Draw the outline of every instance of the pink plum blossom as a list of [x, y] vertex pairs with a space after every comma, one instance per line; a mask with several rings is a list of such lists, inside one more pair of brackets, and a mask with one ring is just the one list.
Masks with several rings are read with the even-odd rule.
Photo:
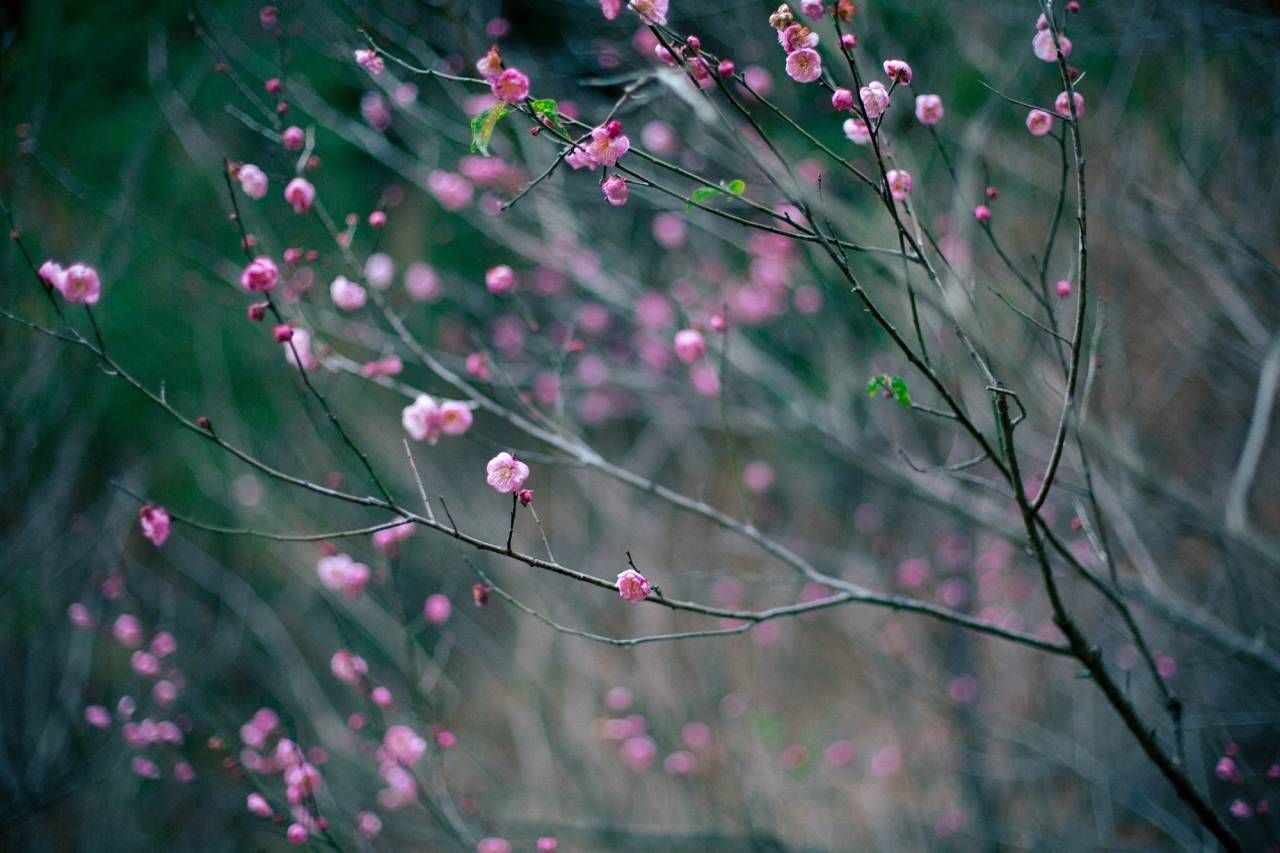
[[293, 335], [290, 342], [285, 348], [285, 354], [286, 362], [307, 371], [313, 370], [319, 367], [320, 362], [313, 353], [311, 345], [312, 340], [310, 332], [305, 329], [298, 328], [293, 330]]
[[344, 311], [354, 311], [364, 306], [367, 300], [367, 294], [364, 288], [343, 276], [339, 275], [332, 282], [330, 286], [330, 295], [335, 306]]
[[510, 266], [503, 264], [491, 268], [486, 272], [485, 281], [487, 289], [495, 295], [504, 295], [511, 292], [515, 289], [516, 279], [514, 272]]
[[260, 200], [268, 193], [268, 179], [264, 172], [257, 166], [253, 164], [243, 164], [238, 171], [237, 178], [244, 193], [252, 199]]
[[859, 90], [861, 100], [868, 119], [873, 119], [879, 117], [887, 111], [891, 103], [889, 91], [878, 81], [872, 81]]
[[427, 597], [424, 604], [424, 615], [428, 622], [437, 625], [443, 625], [451, 617], [452, 606], [449, 598], [442, 594], [436, 593]]
[[411, 766], [417, 763], [425, 753], [427, 748], [427, 741], [406, 725], [393, 725], [387, 729], [383, 742], [383, 748], [390, 759], [406, 766]]
[[811, 83], [820, 78], [822, 71], [821, 56], [814, 50], [810, 48], [802, 48], [791, 53], [787, 56], [785, 67], [787, 75], [797, 82], [802, 83]]
[[650, 582], [640, 573], [634, 569], [629, 568], [618, 574], [616, 584], [620, 597], [630, 603], [637, 603], [648, 597], [652, 590]]
[[613, 206], [622, 206], [627, 203], [629, 195], [629, 189], [627, 181], [620, 176], [615, 174], [605, 179], [601, 185], [602, 193], [609, 204]]
[[785, 52], [789, 55], [799, 50], [816, 48], [819, 43], [819, 36], [809, 28], [799, 23], [794, 23], [778, 32], [778, 39]]
[[903, 60], [895, 59], [891, 59], [883, 62], [883, 69], [887, 78], [902, 85], [910, 85], [912, 78], [912, 70], [909, 64]]
[[82, 263], [74, 264], [64, 270], [56, 264], [47, 261], [40, 269], [41, 278], [54, 287], [68, 302], [95, 305], [99, 301], [101, 290], [100, 278], [96, 270], [92, 267]]
[[434, 445], [442, 434], [441, 407], [435, 399], [427, 395], [421, 395], [411, 404], [402, 410], [402, 426], [415, 441], [426, 441]]
[[368, 671], [367, 662], [362, 658], [342, 648], [332, 656], [330, 664], [331, 672], [339, 681], [351, 685], [357, 684]]
[[279, 273], [275, 263], [269, 256], [258, 256], [245, 267], [240, 277], [240, 284], [243, 289], [249, 292], [265, 292], [275, 287]]
[[[1041, 29], [1036, 34], [1033, 40], [1033, 52], [1038, 59], [1047, 62], [1057, 62], [1058, 53], [1055, 47], [1052, 32], [1048, 29]], [[1065, 36], [1059, 36], [1059, 43], [1063, 57], [1070, 57], [1072, 46], [1070, 40]]]
[[358, 49], [354, 51], [355, 61], [363, 68], [371, 74], [375, 76], [382, 74], [385, 69], [385, 64], [383, 59], [376, 51], [367, 49]]
[[296, 214], [302, 214], [307, 212], [313, 204], [316, 193], [314, 186], [304, 178], [296, 177], [285, 187], [284, 198], [293, 208]]
[[600, 0], [601, 9], [602, 13], [606, 20], [615, 20], [621, 12], [622, 6], [622, 0]]
[[584, 146], [586, 153], [595, 165], [602, 165], [608, 167], [614, 167], [622, 156], [629, 150], [630, 144], [629, 138], [623, 133], [623, 127], [621, 121], [612, 120], [605, 125], [594, 128], [591, 133], [591, 140]]
[[135, 649], [142, 645], [143, 637], [143, 630], [140, 622], [135, 616], [125, 613], [117, 617], [112, 627], [112, 633], [116, 641], [127, 648]]
[[305, 133], [299, 126], [290, 126], [283, 131], [281, 135], [282, 146], [289, 151], [294, 151], [301, 150], [305, 142]]
[[910, 194], [912, 190], [912, 177], [908, 171], [895, 169], [886, 172], [886, 182], [893, 200], [904, 201]]
[[322, 584], [330, 590], [341, 593], [350, 600], [357, 600], [361, 595], [370, 578], [370, 571], [367, 565], [357, 562], [347, 554], [341, 553], [330, 556], [322, 557], [317, 564], [317, 573]]
[[492, 92], [498, 99], [512, 105], [517, 105], [523, 102], [529, 95], [529, 79], [526, 75], [514, 68], [508, 68], [489, 80]]
[[656, 759], [658, 750], [654, 741], [646, 735], [636, 735], [625, 740], [620, 750], [621, 758], [626, 765], [637, 772], [643, 772], [649, 769]]
[[933, 94], [925, 94], [916, 96], [915, 107], [915, 114], [918, 121], [926, 125], [933, 125], [939, 123], [944, 115], [944, 106], [940, 96]]
[[849, 89], [843, 88], [837, 88], [832, 95], [831, 101], [833, 108], [839, 111], [845, 111], [851, 108], [854, 102], [854, 95]]
[[516, 492], [522, 488], [530, 473], [529, 466], [515, 458], [508, 452], [500, 452], [487, 463], [486, 469], [487, 473], [486, 482], [496, 491], [503, 494]]
[[[1069, 103], [1067, 91], [1063, 91], [1056, 97], [1054, 105], [1055, 112], [1060, 116], [1069, 120], [1072, 116], [1071, 104]], [[1078, 92], [1074, 92], [1072, 99], [1074, 101], [1075, 115], [1078, 118], [1083, 117], [1085, 113], [1085, 102], [1083, 96]]]
[[871, 142], [871, 135], [870, 130], [866, 122], [860, 118], [851, 118], [844, 121], [843, 126], [843, 131], [847, 138], [859, 145], [865, 145]]
[[165, 542], [171, 531], [171, 519], [167, 511], [160, 507], [148, 504], [139, 509], [139, 524], [145, 537], [158, 547]]
[[669, 9], [669, 0], [631, 0], [629, 7], [638, 14], [644, 22], [661, 26], [667, 24], [667, 16]]
[[706, 347], [703, 335], [695, 329], [684, 329], [676, 333], [674, 340], [674, 348], [678, 358], [688, 364], [695, 362], [705, 354]]
[[442, 290], [439, 278], [433, 267], [424, 262], [416, 262], [411, 264], [406, 268], [404, 276], [405, 290], [411, 298], [420, 301], [434, 301], [442, 295]]
[[1033, 136], [1042, 137], [1050, 133], [1053, 127], [1053, 116], [1049, 113], [1038, 109], [1034, 109], [1029, 112], [1026, 121], [1026, 125], [1028, 130]]

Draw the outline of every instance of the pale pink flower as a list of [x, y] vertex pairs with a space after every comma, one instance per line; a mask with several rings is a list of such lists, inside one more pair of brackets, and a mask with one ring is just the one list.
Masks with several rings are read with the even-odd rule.
[[160, 507], [148, 504], [139, 509], [139, 524], [145, 537], [158, 547], [164, 544], [171, 531], [171, 519], [167, 511]]
[[68, 616], [69, 620], [74, 627], [84, 630], [90, 629], [94, 627], [94, 621], [92, 616], [87, 607], [83, 604], [79, 602], [75, 602], [68, 607]]
[[383, 252], [377, 252], [370, 255], [366, 261], [364, 269], [364, 274], [370, 286], [380, 290], [385, 289], [390, 286], [395, 274], [395, 261], [391, 256]]
[[674, 340], [674, 347], [677, 357], [682, 361], [688, 364], [695, 362], [705, 354], [706, 347], [703, 335], [695, 329], [683, 329], [676, 333]]
[[99, 705], [90, 705], [85, 708], [84, 716], [89, 725], [101, 729], [106, 729], [110, 727], [112, 720], [110, 712], [104, 707]]
[[152, 691], [152, 695], [155, 701], [160, 707], [167, 708], [177, 699], [179, 691], [176, 685], [171, 681], [162, 679], [155, 684]]
[[721, 391], [721, 384], [717, 370], [711, 365], [703, 361], [693, 365], [688, 376], [695, 391], [704, 397], [718, 397]]
[[602, 193], [611, 206], [622, 206], [627, 203], [629, 195], [628, 183], [621, 176], [614, 174], [601, 183]]
[[872, 81], [860, 89], [860, 97], [868, 119], [873, 119], [880, 116], [886, 112], [890, 106], [890, 95], [886, 88], [878, 81]]
[[623, 128], [622, 123], [616, 120], [612, 120], [605, 125], [594, 128], [591, 134], [591, 139], [585, 146], [586, 153], [598, 164], [610, 167], [615, 166], [618, 161], [629, 149], [630, 145], [629, 138], [622, 132]]
[[637, 603], [648, 597], [652, 590], [650, 582], [638, 571], [629, 568], [618, 574], [616, 584], [620, 597], [630, 603]]
[[836, 89], [832, 96], [831, 101], [833, 108], [839, 111], [845, 111], [851, 108], [854, 102], [854, 94], [848, 89], [842, 87]]
[[370, 696], [374, 704], [382, 708], [388, 708], [392, 706], [393, 702], [393, 697], [389, 689], [380, 685], [372, 690]]
[[307, 843], [309, 835], [307, 828], [300, 823], [294, 822], [289, 825], [286, 831], [286, 838], [289, 843], [294, 846], [301, 846]]
[[1026, 120], [1026, 125], [1028, 130], [1033, 136], [1042, 137], [1050, 133], [1053, 127], [1053, 117], [1050, 113], [1037, 109], [1033, 109], [1029, 113]]
[[366, 305], [367, 295], [365, 289], [343, 276], [339, 275], [332, 282], [330, 286], [330, 295], [335, 306], [344, 311], [354, 311]]
[[910, 85], [912, 78], [912, 70], [909, 64], [903, 60], [895, 59], [891, 59], [883, 61], [883, 69], [886, 76], [889, 79], [903, 85]]
[[801, 12], [807, 17], [815, 21], [821, 20], [824, 14], [824, 6], [822, 0], [801, 0], [800, 5]]
[[367, 565], [357, 562], [347, 554], [343, 553], [321, 558], [317, 564], [317, 573], [321, 582], [326, 588], [341, 593], [351, 601], [359, 598], [370, 577], [370, 571]]
[[293, 334], [289, 342], [284, 348], [286, 362], [293, 365], [309, 371], [319, 367], [319, 361], [312, 352], [310, 333], [304, 329], [298, 328], [293, 330]]
[[843, 124], [843, 130], [847, 138], [859, 145], [867, 145], [871, 140], [871, 135], [870, 130], [866, 122], [859, 118], [849, 118]]
[[357, 684], [368, 671], [367, 662], [362, 658], [342, 648], [332, 656], [330, 664], [332, 674], [341, 682], [351, 685]]
[[471, 183], [461, 175], [443, 170], [433, 170], [428, 176], [428, 189], [445, 210], [456, 211], [462, 209], [470, 203], [474, 191]]
[[599, 164], [585, 147], [574, 147], [564, 158], [566, 164], [570, 166], [573, 170], [588, 169], [595, 169]]
[[45, 284], [58, 290], [61, 292], [62, 288], [60, 282], [64, 275], [64, 271], [61, 265], [51, 260], [47, 260], [41, 264], [38, 270], [38, 276]]
[[503, 295], [511, 292], [515, 289], [516, 279], [514, 272], [510, 266], [504, 264], [493, 267], [486, 271], [485, 279], [487, 290], [496, 295]]
[[[1033, 52], [1038, 59], [1047, 62], [1057, 62], [1058, 55], [1055, 46], [1052, 32], [1048, 29], [1041, 29], [1036, 34], [1033, 40]], [[1072, 47], [1069, 39], [1065, 36], [1060, 35], [1058, 41], [1064, 58], [1070, 56]]]
[[986, 205], [979, 205], [974, 208], [974, 216], [977, 221], [981, 223], [985, 223], [989, 222], [992, 216], [992, 210]]
[[451, 617], [452, 606], [448, 597], [442, 594], [436, 593], [427, 597], [424, 604], [424, 615], [427, 621], [436, 625], [443, 625]]
[[112, 629], [113, 636], [119, 643], [127, 648], [136, 649], [143, 643], [143, 630], [139, 619], [128, 613], [119, 615], [113, 624]]
[[479, 352], [474, 352], [467, 355], [465, 362], [466, 373], [482, 382], [487, 382], [490, 378], [487, 354]]
[[237, 176], [243, 192], [251, 198], [258, 200], [264, 198], [268, 191], [268, 179], [264, 172], [257, 166], [253, 164], [244, 164], [239, 169]]
[[537, 838], [536, 847], [537, 853], [554, 853], [559, 850], [557, 838], [548, 836]]
[[305, 133], [299, 126], [290, 126], [283, 131], [281, 135], [282, 144], [285, 149], [291, 151], [301, 150], [305, 142]]
[[1229, 810], [1233, 817], [1239, 820], [1245, 820], [1252, 816], [1253, 811], [1250, 805], [1242, 799], [1237, 798], [1229, 805]]
[[507, 68], [495, 77], [490, 79], [490, 86], [494, 96], [509, 104], [517, 105], [523, 102], [529, 95], [529, 78], [521, 72], [514, 68]]
[[290, 181], [284, 192], [284, 198], [293, 208], [296, 214], [307, 213], [314, 201], [316, 193], [314, 186], [304, 178], [298, 177]]
[[409, 727], [404, 725], [394, 725], [389, 727], [384, 737], [383, 747], [389, 758], [403, 765], [411, 766], [417, 763], [423, 756], [427, 748], [427, 742]]
[[142, 778], [153, 780], [159, 779], [161, 774], [158, 766], [152, 761], [137, 755], [131, 762], [131, 770], [138, 776]]
[[454, 436], [461, 435], [467, 432], [473, 422], [473, 415], [470, 405], [460, 401], [445, 401], [440, 405], [438, 418], [440, 431], [444, 434]]
[[790, 54], [799, 50], [816, 48], [819, 43], [819, 38], [818, 34], [802, 24], [794, 23], [779, 31], [778, 36], [779, 42], [786, 53]]
[[926, 125], [933, 125], [939, 123], [945, 114], [942, 99], [936, 94], [924, 94], [916, 97], [915, 106], [915, 114], [919, 122]]
[[378, 551], [389, 552], [395, 550], [399, 543], [405, 541], [413, 534], [415, 527], [414, 522], [406, 521], [394, 526], [375, 531], [372, 535], [372, 544]]
[[646, 735], [638, 735], [628, 738], [623, 744], [620, 751], [623, 762], [634, 771], [643, 772], [651, 767], [657, 756], [657, 747], [654, 741]]
[[93, 267], [77, 262], [61, 272], [51, 284], [70, 302], [94, 305], [99, 301], [101, 286], [98, 273]]
[[131, 655], [130, 661], [130, 665], [134, 672], [141, 676], [149, 678], [157, 676], [160, 671], [160, 664], [157, 658], [149, 652], [138, 650]]
[[530, 473], [529, 467], [524, 463], [516, 459], [509, 452], [500, 452], [487, 463], [487, 475], [486, 482], [498, 492], [503, 494], [515, 492], [522, 488]]
[[[1068, 119], [1072, 117], [1071, 110], [1071, 106], [1068, 100], [1068, 92], [1064, 91], [1059, 94], [1055, 100], [1054, 108], [1058, 115]], [[1083, 96], [1078, 92], [1072, 93], [1075, 107], [1075, 114], [1077, 118], [1083, 117], [1085, 113], [1085, 102]]]
[[631, 0], [629, 5], [645, 22], [661, 26], [667, 23], [667, 15], [669, 8], [669, 0]]
[[427, 441], [433, 445], [437, 442], [442, 431], [441, 408], [435, 399], [427, 395], [420, 395], [411, 405], [404, 408], [402, 412], [402, 425], [414, 441]]
[[910, 194], [912, 190], [912, 177], [908, 171], [895, 169], [886, 172], [886, 181], [892, 198], [898, 201], [905, 200]]
[[476, 853], [512, 853], [512, 845], [505, 839], [498, 837], [487, 837], [479, 841], [476, 848]]
[[380, 833], [382, 829], [382, 821], [376, 814], [366, 811], [360, 811], [356, 817], [356, 825], [361, 834], [370, 839], [376, 838]]
[[821, 76], [822, 70], [821, 59], [818, 53], [810, 48], [803, 48], [790, 53], [787, 57], [785, 65], [787, 75], [798, 83], [808, 83], [816, 81]]
[[679, 750], [668, 754], [663, 763], [664, 770], [668, 775], [679, 776], [688, 775], [696, 769], [697, 762], [695, 756], [690, 752], [683, 750]]
[[430, 265], [424, 262], [416, 262], [411, 264], [406, 268], [404, 278], [406, 291], [411, 298], [420, 301], [434, 301], [442, 295], [442, 290], [438, 275]]
[[367, 49], [358, 49], [354, 51], [355, 60], [358, 64], [371, 74], [376, 76], [382, 74], [385, 69], [385, 64], [383, 59], [376, 51]]
[[620, 14], [622, 7], [622, 0], [600, 0], [602, 13], [606, 20], [614, 20]]

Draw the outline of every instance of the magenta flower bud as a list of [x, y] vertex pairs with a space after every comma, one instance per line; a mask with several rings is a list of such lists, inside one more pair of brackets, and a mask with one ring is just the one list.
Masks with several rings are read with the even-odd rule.
[[301, 824], [297, 822], [290, 824], [286, 832], [286, 838], [291, 845], [297, 846], [301, 846], [307, 843], [308, 835], [307, 829]]
[[1066, 280], [1060, 280], [1056, 285], [1056, 292], [1059, 297], [1064, 299], [1070, 297], [1072, 294], [1073, 288], [1071, 282]]
[[472, 588], [473, 600], [476, 607], [485, 607], [488, 601], [489, 592], [488, 587], [481, 583], [475, 583]]
[[275, 94], [281, 91], [282, 83], [279, 78], [271, 78], [265, 81], [264, 86], [265, 91], [270, 94]]
[[389, 689], [380, 685], [371, 691], [371, 699], [379, 708], [389, 708], [393, 703], [393, 697]]
[[686, 364], [691, 364], [703, 356], [706, 350], [705, 341], [702, 334], [694, 329], [684, 329], [676, 333], [674, 340], [674, 347], [677, 357]]
[[290, 203], [296, 214], [302, 214], [307, 212], [314, 201], [316, 194], [315, 186], [303, 178], [299, 177], [293, 179], [286, 187], [284, 193], [285, 200]]
[[286, 324], [280, 324], [274, 327], [273, 332], [274, 339], [279, 343], [285, 343], [291, 341], [294, 336], [294, 329], [290, 326]]
[[518, 492], [518, 498], [521, 504], [527, 507], [532, 503], [534, 496], [533, 490], [529, 489], [523, 489]]
[[726, 59], [721, 61], [717, 67], [717, 72], [722, 79], [729, 79], [733, 77], [736, 69], [734, 63], [730, 60]]
[[424, 604], [424, 615], [428, 622], [437, 625], [443, 625], [451, 617], [452, 606], [448, 597], [442, 594], [436, 593], [427, 597]]
[[909, 64], [902, 60], [895, 59], [887, 60], [883, 63], [883, 69], [886, 76], [891, 80], [903, 85], [910, 85], [912, 78], [912, 70]]
[[376, 51], [367, 49], [358, 49], [354, 51], [354, 56], [357, 63], [372, 75], [376, 76], [382, 74], [385, 69], [385, 64], [383, 59]]
[[370, 226], [376, 229], [380, 229], [386, 225], [387, 217], [385, 212], [379, 210], [369, 213], [368, 222]]
[[616, 139], [622, 134], [623, 126], [621, 121], [615, 119], [608, 122], [604, 127], [605, 134], [611, 139]]
[[279, 11], [275, 6], [269, 5], [263, 5], [259, 11], [259, 18], [260, 24], [264, 30], [271, 30], [275, 28], [279, 19]]
[[833, 108], [839, 111], [844, 111], [850, 109], [854, 102], [854, 94], [848, 89], [842, 87], [836, 89], [832, 96], [831, 101]]
[[988, 186], [985, 191], [985, 195], [988, 200], [993, 201], [999, 197], [999, 189], [993, 186]]
[[290, 126], [283, 131], [282, 136], [282, 142], [285, 149], [291, 151], [301, 150], [305, 141], [305, 135], [302, 129], [296, 126]]
[[852, 33], [846, 33], [841, 36], [840, 41], [842, 47], [846, 50], [852, 50], [856, 48], [858, 43], [856, 35]]
[[699, 38], [695, 35], [691, 35], [686, 38], [685, 42], [689, 49], [694, 54], [700, 53], [701, 43]]
[[250, 320], [257, 322], [261, 321], [264, 317], [269, 307], [269, 303], [265, 302], [251, 303], [247, 309], [247, 315]]
[[986, 223], [990, 221], [992, 213], [989, 207], [985, 205], [979, 205], [974, 208], [974, 216], [977, 221], [981, 223]]
[[1069, 0], [1065, 7], [1068, 13], [1075, 14], [1081, 12], [1081, 4], [1076, 0]]

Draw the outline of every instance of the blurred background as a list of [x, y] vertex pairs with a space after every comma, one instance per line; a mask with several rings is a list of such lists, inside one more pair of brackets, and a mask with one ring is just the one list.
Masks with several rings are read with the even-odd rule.
[[[241, 726], [265, 706], [303, 749], [319, 748], [332, 847], [447, 850], [497, 835], [528, 851], [544, 835], [570, 850], [1204, 850], [1207, 838], [1073, 663], [914, 615], [856, 606], [761, 624], [743, 635], [617, 648], [562, 633], [499, 598], [473, 606], [476, 570], [555, 623], [614, 637], [722, 627], [720, 621], [640, 606], [419, 529], [391, 555], [363, 537], [329, 543], [373, 569], [367, 594], [353, 603], [321, 587], [315, 568], [325, 545], [214, 533], [180, 523], [160, 550], [137, 532], [138, 496], [212, 525], [304, 533], [376, 525], [385, 517], [275, 483], [178, 425], [79, 349], [4, 320], [0, 351], [0, 850], [286, 849], [283, 825], [248, 814], [245, 796], [279, 784], [244, 766]], [[114, 358], [187, 417], [208, 416], [221, 436], [280, 469], [364, 495], [374, 488], [234, 286], [243, 262], [223, 161], [258, 163], [272, 180], [268, 200], [239, 204], [263, 252], [316, 251], [286, 272], [285, 312], [311, 330], [323, 365], [312, 377], [399, 498], [417, 505], [398, 415], [414, 393], [451, 394], [371, 313], [340, 314], [327, 300], [328, 281], [351, 271], [319, 217], [295, 217], [278, 195], [294, 166], [273, 135], [296, 123], [315, 147], [307, 175], [356, 256], [394, 267], [386, 298], [418, 339], [454, 372], [482, 354], [492, 398], [590, 446], [611, 462], [754, 525], [832, 575], [933, 602], [1030, 634], [1059, 639], [1009, 497], [944, 466], [974, 455], [953, 425], [865, 395], [869, 376], [903, 374], [920, 404], [938, 405], [816, 249], [761, 247], [762, 237], [636, 186], [626, 207], [605, 206], [595, 176], [561, 169], [505, 214], [496, 207], [550, 165], [555, 150], [511, 118], [493, 136], [494, 161], [467, 159], [477, 91], [395, 67], [374, 78], [350, 60], [365, 31], [412, 64], [466, 73], [491, 42], [533, 78], [533, 89], [594, 124], [654, 61], [633, 14], [606, 21], [595, 2], [289, 2], [269, 32], [255, 2], [10, 2], [0, 9], [0, 192], [33, 256], [92, 262], [102, 274], [101, 333]], [[1085, 414], [1046, 512], [1080, 558], [1105, 574], [1086, 492], [1085, 451], [1114, 568], [1168, 686], [1183, 702], [1188, 775], [1253, 850], [1278, 841], [1268, 804], [1279, 796], [1280, 460], [1272, 407], [1280, 374], [1279, 19], [1274, 2], [1086, 1], [1068, 23], [1085, 98], [1093, 293]], [[1058, 197], [1063, 148], [1025, 133], [1025, 111], [991, 92], [1047, 105], [1062, 87], [1031, 51], [1037, 3], [874, 0], [854, 20], [868, 70], [897, 55], [915, 67], [912, 91], [941, 94], [948, 112], [934, 140], [898, 96], [884, 127], [893, 158], [914, 173], [916, 208], [966, 299], [946, 301], [916, 272], [929, 353], [988, 428], [987, 393], [949, 327], [954, 311], [1029, 411], [1019, 434], [1030, 471], [1047, 460], [1062, 389], [1056, 346], [1024, 313], [1038, 310], [970, 213], [997, 186], [992, 230], [1011, 265], [1050, 282], [1075, 279], [1071, 197], [1054, 251], [1039, 268]], [[510, 505], [482, 484], [485, 460], [506, 448], [528, 461], [546, 542], [562, 563], [612, 580], [627, 554], [671, 597], [760, 610], [820, 594], [750, 541], [537, 442], [483, 411], [467, 435], [413, 448], [426, 485], [474, 535], [502, 541]], [[822, 92], [787, 81], [765, 3], [674, 3], [670, 25], [771, 79], [764, 88], [821, 143], [871, 170]], [[764, 204], [781, 202], [758, 166], [681, 80], [653, 79], [618, 113], [634, 142], [715, 181], [742, 178]], [[846, 233], [864, 245], [893, 247], [897, 237], [878, 202], [780, 119], [759, 119]], [[1064, 579], [1072, 608], [1165, 745], [1175, 737], [1123, 623], [1092, 588]], [[151, 748], [162, 779], [139, 777], [120, 731], [86, 724], [87, 704], [116, 710], [122, 695], [179, 723], [183, 744]], [[384, 809], [372, 731], [398, 721], [430, 737], [415, 804]], [[122, 612], [174, 637], [175, 702], [160, 710], [109, 628]], [[4, 241], [0, 308], [44, 326], [58, 323], [13, 243]], [[909, 328], [903, 270], [888, 257], [856, 255], [855, 267], [901, 329]], [[669, 353], [673, 331], [727, 310], [731, 327], [692, 371]], [[357, 653], [397, 700], [385, 713], [329, 671], [339, 647]], [[494, 298], [480, 283], [496, 262], [517, 268], [517, 296]], [[357, 365], [395, 353], [406, 369], [384, 385], [361, 379]], [[353, 829], [358, 811], [377, 812], [383, 831], [372, 841]], [[522, 514], [516, 544], [540, 554], [539, 530]], [[465, 200], [440, 183], [443, 172], [465, 175]], [[67, 617], [78, 602], [98, 628], [81, 631]], [[384, 234], [363, 225], [375, 206], [388, 210]], [[431, 595], [448, 596], [450, 614], [423, 612]], [[280, 115], [263, 81], [283, 77]]]

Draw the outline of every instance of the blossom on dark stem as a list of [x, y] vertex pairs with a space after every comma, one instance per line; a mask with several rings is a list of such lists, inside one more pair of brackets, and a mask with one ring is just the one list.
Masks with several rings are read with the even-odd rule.
[[601, 187], [604, 196], [611, 206], [624, 206], [628, 200], [629, 194], [628, 183], [620, 176], [615, 174], [608, 177], [602, 182]]
[[267, 302], [258, 302], [249, 304], [246, 312], [249, 319], [256, 322], [263, 320], [270, 304]]
[[648, 597], [652, 589], [650, 582], [640, 573], [634, 569], [629, 568], [618, 574], [616, 584], [617, 589], [621, 598], [630, 603], [637, 603]]
[[354, 51], [355, 60], [358, 64], [371, 74], [376, 76], [382, 74], [385, 69], [385, 64], [383, 59], [376, 51], [367, 49], [358, 49]]
[[532, 489], [523, 489], [518, 492], [518, 498], [521, 504], [522, 505], [527, 507], [533, 502], [534, 492]]
[[981, 223], [986, 223], [990, 221], [992, 213], [989, 207], [985, 205], [979, 205], [974, 208], [974, 216], [977, 221]]
[[883, 68], [885, 75], [891, 80], [903, 85], [910, 85], [912, 78], [912, 70], [909, 64], [902, 60], [894, 59], [884, 61]]
[[509, 452], [503, 452], [498, 454], [489, 461], [486, 468], [487, 473], [486, 482], [497, 491], [504, 494], [519, 491], [530, 474], [529, 466], [515, 458]]
[[860, 89], [860, 97], [868, 119], [873, 119], [885, 113], [890, 106], [890, 96], [888, 90], [878, 81], [872, 81]]
[[513, 105], [523, 102], [529, 96], [529, 78], [515, 68], [508, 68], [489, 80], [492, 92], [498, 99]]
[[1028, 130], [1033, 136], [1042, 137], [1048, 134], [1052, 131], [1054, 119], [1050, 113], [1039, 109], [1034, 109], [1029, 112], [1026, 121], [1026, 125]]
[[810, 48], [802, 48], [789, 54], [785, 63], [786, 73], [795, 81], [801, 83], [811, 83], [820, 78], [822, 71], [821, 59], [818, 53]]
[[277, 343], [286, 343], [292, 341], [294, 334], [294, 329], [287, 324], [279, 324], [274, 327], [273, 333], [274, 338]]

